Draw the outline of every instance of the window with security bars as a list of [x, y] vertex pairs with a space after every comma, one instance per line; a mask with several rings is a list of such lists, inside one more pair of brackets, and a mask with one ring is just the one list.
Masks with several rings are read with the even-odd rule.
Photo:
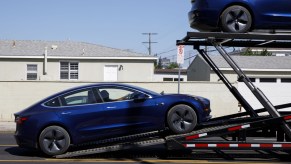
[[63, 80], [77, 80], [79, 76], [78, 77], [79, 72], [78, 71], [79, 63], [77, 62], [60, 62], [60, 79]]
[[[163, 81], [178, 81], [178, 78], [163, 78]], [[184, 81], [184, 78], [180, 78], [180, 81]]]
[[281, 81], [281, 83], [291, 83], [291, 78], [282, 78]]
[[27, 64], [27, 80], [37, 80], [37, 64]]

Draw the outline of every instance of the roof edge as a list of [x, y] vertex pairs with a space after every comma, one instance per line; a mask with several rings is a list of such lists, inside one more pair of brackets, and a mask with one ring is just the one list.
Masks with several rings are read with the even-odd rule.
[[[273, 72], [280, 72], [284, 71], [287, 72], [291, 72], [291, 69], [254, 69], [240, 68], [244, 71], [255, 71], [268, 72], [272, 71]], [[219, 68], [220, 70], [225, 71], [235, 71], [231, 68]]]
[[[86, 59], [91, 59], [108, 60], [112, 59], [129, 60], [157, 60], [157, 58], [155, 57], [85, 57], [78, 57], [62, 56], [49, 56], [46, 58], [51, 59], [81, 59], [79, 60]], [[0, 56], [0, 58], [5, 58], [10, 59], [8, 58], [15, 59], [44, 59], [44, 56]]]

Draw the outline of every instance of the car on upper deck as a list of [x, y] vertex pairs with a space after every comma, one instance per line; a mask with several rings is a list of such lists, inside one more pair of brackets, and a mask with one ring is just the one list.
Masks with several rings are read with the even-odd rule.
[[50, 156], [62, 154], [66, 152], [70, 145], [76, 145], [108, 138], [114, 138], [128, 135], [153, 131], [162, 131], [169, 128], [172, 133], [179, 134], [191, 132], [197, 125], [210, 119], [210, 101], [203, 97], [178, 94], [170, 94], [164, 95], [142, 88], [124, 84], [110, 83], [101, 83], [78, 87], [61, 92], [44, 99], [28, 108], [15, 114], [16, 129], [15, 136], [17, 142], [20, 147], [27, 147], [38, 148], [45, 154]]
[[220, 31], [236, 33], [245, 33], [251, 31], [255, 29], [267, 29], [271, 30], [278, 29], [291, 29], [291, 0], [228, 0], [192, 0], [192, 7], [190, 12], [188, 13], [189, 21], [191, 27], [200, 31]]

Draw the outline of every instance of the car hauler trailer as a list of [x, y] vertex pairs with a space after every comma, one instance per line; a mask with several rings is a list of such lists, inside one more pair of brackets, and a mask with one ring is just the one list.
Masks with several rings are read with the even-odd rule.
[[[67, 158], [86, 155], [109, 152], [147, 146], [165, 144], [169, 150], [175, 150], [188, 149], [193, 151], [203, 149], [212, 150], [224, 156], [223, 150], [265, 150], [269, 152], [277, 150], [286, 151], [290, 154], [291, 146], [291, 112], [278, 112], [279, 109], [291, 107], [291, 103], [274, 106], [259, 88], [254, 85], [237, 64], [226, 51], [223, 47], [254, 47], [277, 48], [291, 48], [291, 35], [287, 34], [263, 34], [249, 33], [245, 34], [225, 33], [216, 33], [210, 32], [206, 33], [198, 32], [188, 32], [186, 37], [177, 41], [177, 45], [186, 45], [193, 46], [199, 53], [235, 97], [243, 106], [246, 112], [224, 116], [212, 119], [200, 125], [192, 132], [186, 134], [174, 135], [170, 135], [164, 132], [153, 132], [112, 138], [81, 145], [79, 150], [56, 156], [56, 158]], [[238, 81], [244, 82], [251, 91], [263, 106], [263, 109], [254, 110], [235, 87], [231, 84], [223, 73], [211, 59], [205, 50], [201, 49], [202, 46], [212, 46], [217, 50], [238, 76]], [[259, 116], [263, 112], [268, 112], [268, 115]]]

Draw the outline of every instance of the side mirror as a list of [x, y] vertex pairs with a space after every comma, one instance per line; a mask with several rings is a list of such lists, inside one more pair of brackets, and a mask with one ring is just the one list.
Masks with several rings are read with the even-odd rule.
[[144, 101], [149, 97], [145, 94], [137, 94], [136, 95], [135, 94], [133, 98], [134, 100], [135, 101], [139, 101], [137, 102], [141, 101]]

